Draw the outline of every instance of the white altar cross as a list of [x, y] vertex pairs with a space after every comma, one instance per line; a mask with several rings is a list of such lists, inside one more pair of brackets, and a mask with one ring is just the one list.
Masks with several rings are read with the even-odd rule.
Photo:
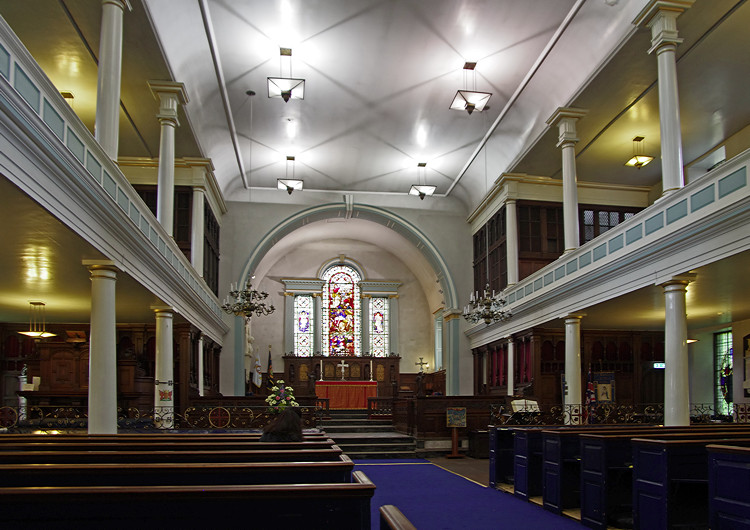
[[341, 380], [344, 381], [345, 379], [345, 368], [349, 366], [350, 365], [346, 363], [345, 364], [343, 358], [340, 363], [336, 367], [341, 370]]

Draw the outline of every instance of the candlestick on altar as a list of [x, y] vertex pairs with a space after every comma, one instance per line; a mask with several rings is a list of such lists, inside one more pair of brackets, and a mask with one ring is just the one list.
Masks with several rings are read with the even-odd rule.
[[323, 360], [321, 357], [320, 364], [320, 381], [323, 381]]
[[373, 381], [372, 362], [372, 359], [370, 359], [370, 381]]

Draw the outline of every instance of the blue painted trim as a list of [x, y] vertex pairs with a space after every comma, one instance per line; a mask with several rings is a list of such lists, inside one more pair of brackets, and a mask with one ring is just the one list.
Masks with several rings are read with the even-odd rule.
[[738, 190], [747, 185], [746, 167], [743, 167], [738, 170], [720, 179], [718, 187], [719, 189], [719, 198], [723, 198], [733, 192]]
[[14, 86], [16, 90], [35, 112], [38, 116], [40, 113], [40, 100], [41, 92], [35, 85], [31, 79], [20, 66], [17, 62], [15, 65]]
[[554, 276], [553, 272], [549, 272], [544, 275], [544, 286], [546, 286], [554, 282]]
[[646, 219], [644, 224], [645, 230], [645, 235], [649, 235], [664, 227], [664, 221], [663, 212], [659, 212], [650, 218]]
[[607, 256], [607, 244], [605, 243], [601, 243], [603, 244], [599, 245], [593, 249], [593, 255], [594, 261], [597, 261]]
[[592, 262], [592, 257], [591, 252], [587, 252], [579, 256], [579, 268], [583, 268], [591, 264]]
[[541, 278], [539, 278], [534, 281], [534, 289], [535, 291], [539, 290], [543, 288], [543, 279]]
[[608, 250], [610, 254], [619, 250], [623, 248], [624, 244], [624, 239], [623, 234], [619, 234], [608, 241]]
[[714, 202], [714, 185], [713, 183], [701, 190], [691, 195], [690, 198], [691, 214], [702, 208], [705, 207]]
[[683, 200], [670, 207], [666, 209], [666, 215], [667, 225], [671, 224], [687, 216], [688, 210], [687, 203], [687, 199], [683, 199]]
[[567, 263], [566, 266], [566, 274], [570, 274], [577, 271], [578, 267], [577, 259], [572, 261]]
[[561, 265], [554, 270], [554, 277], [555, 281], [559, 280], [565, 276], [565, 265]]
[[45, 97], [43, 100], [43, 120], [62, 143], [64, 138], [65, 130], [65, 123], [63, 119]]
[[8, 80], [10, 80], [10, 53], [0, 43], [0, 73]]
[[644, 236], [642, 231], [643, 225], [639, 224], [629, 229], [625, 233], [626, 245], [629, 245], [639, 240]]

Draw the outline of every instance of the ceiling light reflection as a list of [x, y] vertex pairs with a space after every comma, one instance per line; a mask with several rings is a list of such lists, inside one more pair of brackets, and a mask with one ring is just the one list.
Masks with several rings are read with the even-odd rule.
[[51, 277], [52, 264], [51, 259], [51, 250], [47, 247], [27, 247], [21, 256], [23, 267], [25, 271], [24, 276], [27, 283], [42, 281], [49, 281]]

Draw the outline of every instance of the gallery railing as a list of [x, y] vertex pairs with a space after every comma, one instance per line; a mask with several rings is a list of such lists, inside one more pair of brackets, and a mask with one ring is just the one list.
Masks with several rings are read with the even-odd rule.
[[[664, 423], [664, 407], [662, 403], [635, 404], [600, 403], [593, 405], [538, 405], [534, 403], [513, 410], [504, 405], [491, 405], [490, 425], [572, 425], [595, 424], [635, 424], [639, 423], [660, 424]], [[721, 423], [750, 423], [750, 404], [735, 404], [728, 414], [718, 413], [713, 404], [695, 403], [690, 408], [690, 424]]]
[[[118, 432], [157, 431], [162, 430], [158, 426], [169, 425], [172, 429], [185, 430], [259, 430], [271, 421], [276, 413], [267, 407], [259, 406], [217, 406], [213, 407], [189, 407], [182, 414], [170, 408], [159, 408], [147, 410], [141, 410], [134, 408], [118, 409]], [[44, 406], [34, 406], [20, 407], [0, 406], [0, 426], [5, 432], [60, 431], [77, 431], [87, 429], [88, 419], [86, 407]], [[317, 407], [300, 407], [303, 420], [303, 428], [315, 428], [324, 409]]]

